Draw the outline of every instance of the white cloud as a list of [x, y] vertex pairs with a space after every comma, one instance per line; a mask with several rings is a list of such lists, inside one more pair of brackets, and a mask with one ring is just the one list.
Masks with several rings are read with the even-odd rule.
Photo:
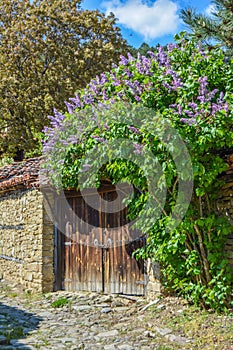
[[217, 11], [216, 10], [215, 6], [211, 4], [211, 5], [208, 6], [205, 10], [205, 14], [207, 14], [209, 16], [213, 16], [213, 12]]
[[177, 13], [178, 9], [178, 5], [170, 0], [157, 0], [154, 2], [150, 1], [136, 0], [126, 0], [124, 3], [120, 0], [113, 0], [111, 1], [104, 2], [100, 5], [106, 9], [106, 13], [113, 12], [118, 19], [120, 24], [142, 35], [145, 40], [150, 40], [169, 34], [174, 34], [177, 30], [179, 23], [179, 17]]

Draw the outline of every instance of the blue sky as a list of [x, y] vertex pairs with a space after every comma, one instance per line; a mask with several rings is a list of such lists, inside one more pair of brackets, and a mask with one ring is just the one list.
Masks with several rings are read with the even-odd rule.
[[83, 0], [82, 5], [83, 9], [97, 9], [107, 14], [112, 11], [118, 19], [117, 25], [121, 28], [122, 34], [127, 40], [129, 44], [137, 48], [144, 42], [146, 42], [150, 45], [154, 45], [159, 44], [163, 45], [173, 41], [174, 34], [187, 29], [181, 21], [179, 17], [179, 13], [182, 8], [192, 7], [205, 14], [210, 12], [211, 8], [211, 0], [131, 0]]

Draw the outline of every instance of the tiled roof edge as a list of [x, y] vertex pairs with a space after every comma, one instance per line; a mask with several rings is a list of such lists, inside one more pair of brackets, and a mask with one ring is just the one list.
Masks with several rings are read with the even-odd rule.
[[40, 169], [40, 165], [43, 157], [39, 157], [33, 158], [26, 159], [20, 162], [15, 162], [11, 164], [6, 165], [0, 168], [0, 192], [10, 190], [11, 188], [15, 188], [19, 186], [22, 186], [26, 188], [38, 187], [38, 178]]

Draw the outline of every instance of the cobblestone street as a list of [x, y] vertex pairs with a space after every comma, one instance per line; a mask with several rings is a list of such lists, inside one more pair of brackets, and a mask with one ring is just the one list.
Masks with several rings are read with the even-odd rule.
[[160, 329], [157, 319], [157, 326], [151, 323], [148, 314], [150, 308], [155, 306], [157, 310], [162, 310], [165, 306], [159, 299], [151, 305], [144, 298], [79, 292], [72, 293], [60, 292], [37, 296], [18, 296], [17, 293], [2, 290], [0, 296], [0, 344], [0, 349], [39, 349], [43, 350], [56, 349], [99, 349], [110, 350], [117, 349], [122, 350], [145, 349], [173, 349], [173, 347], [161, 347], [161, 340], [163, 336], [170, 337], [172, 341], [183, 346], [190, 341], [186, 338], [172, 335], [170, 329]]
[[21, 292], [16, 288], [9, 288], [2, 279], [0, 283], [0, 350], [13, 350], [17, 349], [32, 350], [38, 349], [45, 350], [65, 349], [70, 350], [82, 349], [89, 350], [93, 349], [112, 350], [171, 350], [175, 349], [190, 350], [233, 350], [232, 332], [233, 328], [233, 319], [231, 314], [220, 315], [212, 312], [202, 311], [196, 308], [189, 306], [187, 302], [180, 298], [174, 297], [162, 297], [150, 302], [142, 297], [118, 295], [109, 295], [98, 293], [74, 292], [57, 292], [33, 295]]

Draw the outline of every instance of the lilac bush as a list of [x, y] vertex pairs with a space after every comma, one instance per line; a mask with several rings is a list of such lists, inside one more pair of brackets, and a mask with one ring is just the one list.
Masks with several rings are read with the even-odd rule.
[[[82, 159], [86, 151], [98, 144], [103, 144], [111, 139], [122, 137], [131, 139], [134, 143], [133, 153], [141, 154], [146, 147], [157, 156], [166, 177], [167, 189], [167, 200], [161, 218], [154, 223], [153, 228], [147, 231], [143, 224], [140, 229], [148, 234], [147, 249], [138, 251], [138, 256], [145, 258], [150, 257], [160, 262], [164, 286], [168, 289], [184, 295], [192, 302], [207, 307], [223, 308], [230, 303], [232, 284], [232, 274], [229, 269], [227, 256], [222, 252], [228, 234], [232, 229], [228, 221], [216, 213], [214, 202], [222, 183], [218, 176], [228, 167], [225, 161], [220, 155], [233, 147], [233, 60], [225, 60], [224, 52], [219, 49], [211, 51], [189, 40], [182, 33], [175, 44], [169, 44], [165, 47], [158, 47], [156, 52], [149, 52], [149, 58], [141, 55], [121, 57], [119, 65], [92, 80], [86, 88], [80, 91], [66, 102], [68, 112], [62, 114], [56, 111], [51, 118], [51, 127], [45, 129], [45, 136], [43, 150], [48, 159], [46, 167], [54, 175], [53, 180], [56, 186], [56, 168], [61, 170], [63, 188], [78, 188], [76, 174], [79, 170]], [[190, 206], [182, 222], [171, 234], [166, 231], [166, 226], [177, 199], [179, 182], [178, 173], [165, 144], [159, 142], [153, 131], [160, 132], [156, 127], [156, 120], [152, 116], [148, 128], [148, 118], [142, 114], [140, 124], [132, 118], [129, 126], [118, 122], [117, 117], [114, 113], [109, 116], [107, 112], [100, 117], [94, 111], [99, 107], [108, 111], [108, 106], [115, 105], [120, 107], [122, 103], [147, 107], [162, 118], [168, 120], [179, 133], [187, 146], [192, 160], [194, 181], [194, 189]], [[148, 188], [145, 178], [137, 167], [119, 158], [101, 169], [101, 175], [109, 178], [116, 182], [123, 179], [133, 183], [139, 190], [129, 207], [129, 215], [136, 216], [146, 201]], [[69, 153], [63, 153], [63, 146], [70, 144]], [[177, 148], [177, 158], [182, 158]], [[174, 137], [168, 133], [167, 140]], [[65, 159], [60, 164], [58, 159]]]

